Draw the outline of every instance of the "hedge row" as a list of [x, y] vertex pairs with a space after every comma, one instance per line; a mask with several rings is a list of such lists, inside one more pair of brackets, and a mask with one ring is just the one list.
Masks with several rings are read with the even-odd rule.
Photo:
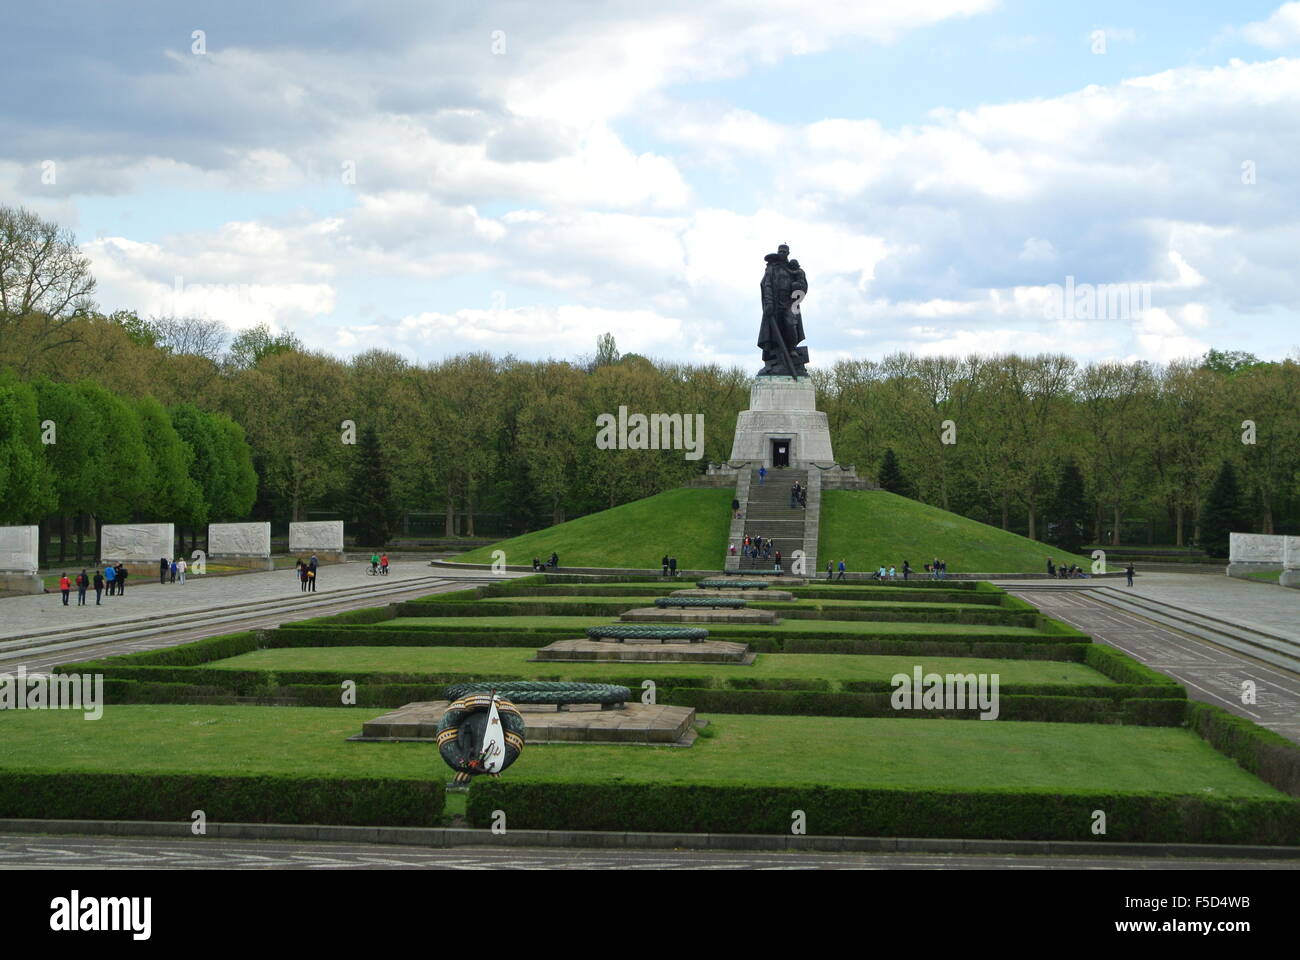
[[431, 780], [310, 778], [273, 775], [263, 776], [0, 771], [0, 818], [148, 820], [191, 822], [193, 812], [201, 809], [210, 821], [233, 822], [414, 826], [439, 826], [442, 822], [446, 786], [431, 770]]
[[946, 602], [959, 603], [975, 606], [1001, 606], [1004, 595], [996, 594], [979, 594], [969, 591], [936, 595], [935, 591], [914, 590], [899, 588], [888, 595], [879, 590], [830, 589], [810, 586], [791, 588], [790, 592], [799, 600], [840, 600], [906, 602]]
[[120, 664], [192, 666], [237, 656], [259, 648], [259, 634], [253, 630], [216, 636], [172, 647], [115, 656], [102, 661], [93, 661], [56, 667], [55, 671], [60, 673], [85, 672], [83, 668], [93, 665], [97, 667]]
[[872, 621], [917, 622], [940, 624], [996, 625], [1037, 628], [1039, 624], [1040, 614], [993, 609], [947, 610], [918, 610], [914, 608], [896, 608], [884, 607], [857, 609], [851, 607], [831, 606], [818, 608], [749, 601], [749, 608], [765, 609], [777, 612], [781, 619], [813, 619], [827, 621]]
[[1279, 790], [1292, 796], [1300, 796], [1300, 747], [1280, 735], [1216, 706], [1198, 702], [1188, 701], [1188, 725], [1218, 751], [1233, 758], [1245, 769]]
[[1143, 664], [1139, 661], [1113, 648], [1095, 644], [1089, 644], [1083, 647], [1083, 663], [1120, 684], [1131, 685], [1175, 687], [1180, 693], [1158, 694], [1162, 696], [1186, 696], [1185, 688], [1177, 681]]
[[[1186, 699], [1186, 690], [1180, 684], [1073, 684], [1031, 683], [999, 684], [999, 694], [1007, 696], [1058, 696], [1100, 698], [1112, 700], [1141, 699]], [[894, 688], [889, 680], [845, 681], [841, 686], [842, 692], [857, 693], [891, 693]]]
[[[472, 827], [490, 827], [496, 810], [505, 812], [507, 829], [790, 834], [793, 811], [803, 811], [809, 835], [937, 837], [946, 838], [1236, 844], [1300, 844], [1300, 804], [1283, 799], [1216, 798], [1147, 793], [1024, 791], [945, 791], [941, 790], [697, 785], [562, 783], [476, 780], [469, 792], [467, 818]], [[1097, 809], [1106, 815], [1106, 834], [1094, 835], [1091, 829]]]
[[[889, 693], [842, 693], [753, 690], [745, 691], [676, 687], [658, 698], [659, 703], [690, 707], [705, 713], [887, 718], [912, 719], [976, 719], [979, 715], [978, 707], [965, 710], [895, 710]], [[1078, 723], [1118, 723], [1148, 726], [1180, 726], [1184, 722], [1186, 702], [1173, 698], [1115, 700], [1082, 696], [1042, 695], [1005, 695], [999, 690], [997, 720]]]

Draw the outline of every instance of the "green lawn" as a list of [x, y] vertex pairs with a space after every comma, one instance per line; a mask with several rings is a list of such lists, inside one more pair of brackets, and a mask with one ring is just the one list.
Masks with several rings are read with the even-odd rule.
[[[1071, 638], [1067, 635], [1048, 634], [1032, 628], [999, 625], [959, 624], [940, 624], [916, 622], [789, 620], [778, 624], [763, 624], [759, 625], [716, 623], [707, 625], [710, 634], [742, 633], [751, 635], [816, 633], [830, 630], [848, 634], [913, 634], [923, 637], [957, 637], [984, 635], [1023, 636], [1027, 637], [1054, 636], [1064, 641]], [[449, 629], [514, 630], [525, 631], [543, 628], [565, 628], [580, 633], [584, 627], [620, 623], [616, 617], [553, 616], [491, 617], [399, 617], [369, 625], [378, 629]]]
[[897, 673], [910, 674], [918, 664], [926, 673], [998, 673], [1001, 684], [1110, 684], [1114, 682], [1086, 665], [1071, 662], [992, 659], [820, 654], [759, 654], [751, 666], [625, 662], [579, 663], [530, 662], [534, 651], [514, 648], [429, 647], [332, 647], [324, 648], [277, 648], [260, 650], [204, 665], [216, 669], [315, 670], [401, 673], [507, 675], [522, 679], [541, 678], [581, 679], [649, 673], [659, 676], [853, 680], [887, 680]]
[[534, 557], [545, 561], [553, 551], [558, 553], [561, 567], [584, 567], [659, 568], [664, 554], [677, 556], [679, 569], [720, 569], [724, 562], [733, 490], [678, 488], [452, 557], [455, 562], [490, 563], [493, 551], [504, 550], [507, 564], [530, 564]]
[[[810, 785], [965, 789], [1138, 790], [1193, 795], [1279, 798], [1284, 795], [1244, 771], [1188, 730], [1173, 728], [975, 721], [724, 716], [712, 724], [717, 735], [698, 740], [692, 748], [581, 744], [528, 747], [507, 775], [517, 780], [774, 785]], [[6, 711], [0, 714], [0, 768], [31, 771], [231, 773], [450, 779], [431, 744], [345, 743], [376, 710], [334, 708], [161, 706], [110, 706], [98, 722], [71, 711]]]
[[[998, 610], [994, 605], [951, 602], [929, 602], [876, 600], [868, 601], [847, 599], [815, 600], [805, 599], [791, 602], [756, 600], [749, 601], [749, 606], [765, 609], [806, 609], [815, 610], [825, 607], [898, 610], [909, 610], [968, 611], [975, 609]], [[595, 605], [624, 605], [633, 603], [646, 607], [654, 607], [654, 597], [640, 596], [569, 596], [547, 595], [543, 596], [512, 596], [486, 597], [476, 602], [521, 604], [534, 603], [589, 603]]]
[[1048, 557], [1090, 569], [1091, 559], [1066, 554], [1054, 547], [938, 508], [884, 491], [827, 491], [823, 493], [819, 532], [818, 557], [822, 572], [827, 562], [845, 559], [847, 570], [862, 572], [893, 565], [900, 570], [905, 559], [924, 577], [924, 564], [938, 558], [947, 561], [949, 573], [1045, 572]]
[[1244, 577], [1253, 580], [1280, 585], [1280, 571], [1258, 571], [1254, 572], [1248, 573]]

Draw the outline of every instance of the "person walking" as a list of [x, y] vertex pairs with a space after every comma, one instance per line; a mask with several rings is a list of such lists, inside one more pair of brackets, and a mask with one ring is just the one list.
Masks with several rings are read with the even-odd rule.
[[116, 573], [115, 569], [112, 565], [106, 564], [104, 570], [104, 576], [107, 588], [107, 595], [111, 596], [115, 595], [116, 587]]
[[120, 561], [115, 567], [118, 596], [123, 596], [129, 571]]
[[174, 560], [170, 562], [169, 568], [170, 576], [169, 583], [175, 583], [177, 578], [178, 568], [177, 562]]
[[86, 595], [89, 584], [89, 577], [87, 572], [84, 568], [76, 579], [76, 584], [78, 588], [78, 605], [86, 605]]
[[186, 574], [188, 567], [186, 560], [182, 557], [177, 559], [176, 564], [178, 573], [179, 583], [184, 586], [186, 580]]
[[910, 565], [909, 561], [905, 560], [902, 568], [903, 578], [906, 582], [909, 579], [911, 571]]
[[780, 550], [778, 549], [774, 552], [775, 568], [778, 571], [783, 570], [782, 565], [782, 558]]
[[832, 561], [828, 561], [827, 566], [826, 573], [828, 581], [833, 578], [833, 571], [834, 567]]
[[838, 564], [838, 580], [844, 580], [846, 569], [845, 561], [841, 559]]
[[315, 592], [318, 569], [319, 564], [317, 556], [314, 552], [310, 557], [309, 567], [308, 588], [309, 592]]
[[71, 586], [71, 582], [65, 572], [59, 580], [59, 587], [62, 594], [62, 602], [64, 606], [69, 605], [69, 597]]
[[669, 556], [665, 553], [662, 558], [662, 576], [666, 578], [669, 574]]
[[101, 605], [102, 599], [102, 593], [104, 586], [104, 579], [98, 568], [93, 579], [94, 587], [96, 594], [96, 605]]
[[379, 561], [379, 556], [377, 552], [372, 553], [370, 560], [371, 566], [370, 575], [378, 575]]
[[170, 565], [166, 557], [162, 557], [159, 562], [159, 568], [160, 584], [164, 584], [166, 582], [166, 578]]
[[381, 575], [387, 576], [389, 567], [389, 558], [385, 551], [381, 556], [380, 563]]
[[759, 469], [758, 473], [760, 485], [764, 483], [767, 472], [764, 464]]
[[1056, 569], [1052, 558], [1048, 557], [1046, 565], [1047, 573], [1048, 577], [1056, 577]]
[[1130, 561], [1125, 569], [1127, 586], [1131, 588], [1134, 584], [1134, 578], [1135, 568], [1133, 562]]
[[677, 557], [669, 557], [668, 569], [670, 577], [677, 577]]
[[296, 565], [297, 576], [300, 582], [300, 592], [306, 592], [307, 588], [307, 574], [308, 568], [305, 561], [299, 559]]

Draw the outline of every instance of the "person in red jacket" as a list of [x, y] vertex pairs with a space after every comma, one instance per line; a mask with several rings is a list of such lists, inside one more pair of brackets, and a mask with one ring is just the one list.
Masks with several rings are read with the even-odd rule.
[[62, 593], [62, 602], [65, 606], [69, 605], [69, 597], [71, 586], [71, 581], [65, 572], [59, 580], [59, 586]]
[[381, 574], [383, 575], [387, 575], [389, 566], [389, 559], [385, 551], [381, 556], [380, 562]]

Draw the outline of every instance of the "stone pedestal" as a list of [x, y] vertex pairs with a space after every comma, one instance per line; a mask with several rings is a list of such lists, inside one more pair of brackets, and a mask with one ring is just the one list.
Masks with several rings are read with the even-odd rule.
[[688, 643], [679, 643], [629, 639], [618, 643], [585, 639], [555, 641], [538, 651], [533, 660], [542, 662], [609, 661], [650, 662], [686, 662], [719, 664], [752, 665], [756, 656], [745, 643], [711, 640]]
[[1284, 567], [1285, 540], [1292, 539], [1279, 535], [1272, 535], [1237, 533], [1230, 533], [1230, 559], [1227, 571], [1228, 576], [1241, 577], [1256, 572], [1282, 571]]
[[1280, 576], [1279, 583], [1283, 586], [1300, 589], [1300, 537], [1289, 536], [1284, 538], [1283, 571]]
[[755, 378], [752, 384], [749, 409], [739, 413], [731, 456], [731, 463], [745, 461], [753, 466], [764, 465], [770, 470], [775, 466], [776, 451], [782, 444], [786, 444], [789, 467], [806, 468], [814, 464], [829, 466], [835, 464], [826, 414], [817, 410], [815, 390], [812, 381], [806, 378], [770, 376]]
[[[558, 712], [553, 706], [518, 705], [526, 726], [525, 740], [528, 746], [544, 743], [621, 743], [690, 746], [695, 738], [694, 730], [695, 712], [693, 708], [628, 702], [624, 709], [610, 710], [573, 708]], [[436, 742], [437, 724], [448, 705], [447, 701], [413, 702], [364, 723], [362, 735], [347, 738], [352, 741], [415, 741]]]
[[342, 520], [336, 521], [296, 522], [290, 523], [289, 534], [289, 553], [296, 557], [306, 558], [314, 553], [320, 563], [344, 562], [344, 525]]
[[715, 609], [650, 607], [630, 610], [620, 615], [620, 621], [627, 623], [671, 623], [692, 625], [714, 623], [726, 623], [760, 625], [772, 625], [781, 623], [773, 611], [757, 609]]
[[0, 593], [43, 593], [43, 582], [38, 575], [39, 528], [34, 525], [0, 527]]
[[251, 569], [274, 570], [274, 564], [271, 558], [271, 531], [269, 522], [210, 524], [208, 530], [208, 558], [210, 562]]
[[[102, 525], [100, 533], [101, 559], [100, 567], [112, 563], [121, 563], [130, 573], [132, 577], [137, 577], [136, 583], [145, 582], [158, 576], [160, 558], [172, 560], [178, 556], [176, 551], [174, 525], [170, 523]], [[130, 586], [133, 581], [129, 577], [126, 585]]]

